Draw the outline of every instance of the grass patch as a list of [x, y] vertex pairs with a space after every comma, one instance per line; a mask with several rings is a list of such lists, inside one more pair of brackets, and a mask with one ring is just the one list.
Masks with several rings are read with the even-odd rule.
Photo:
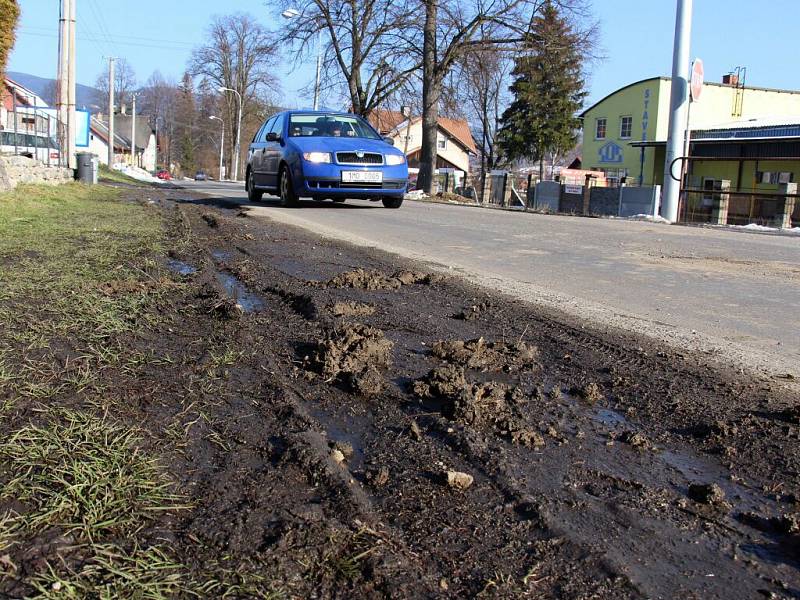
[[131, 177], [119, 171], [112, 169], [105, 165], [101, 164], [99, 168], [98, 178], [100, 182], [120, 183], [144, 186], [148, 185], [148, 184]]

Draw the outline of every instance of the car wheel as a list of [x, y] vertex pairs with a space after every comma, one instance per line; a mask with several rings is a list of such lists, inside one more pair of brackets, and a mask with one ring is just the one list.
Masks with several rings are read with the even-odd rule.
[[338, 203], [344, 203], [346, 199], [344, 198], [332, 198], [333, 202]]
[[263, 195], [263, 191], [256, 189], [254, 184], [254, 180], [252, 171], [248, 172], [247, 182], [248, 200], [251, 202], [261, 202]]
[[294, 190], [288, 168], [285, 166], [281, 168], [280, 175], [280, 193], [281, 205], [289, 207], [293, 207], [298, 205], [298, 198]]
[[403, 197], [394, 198], [396, 197], [385, 197], [381, 199], [385, 208], [395, 209], [400, 208], [403, 202]]

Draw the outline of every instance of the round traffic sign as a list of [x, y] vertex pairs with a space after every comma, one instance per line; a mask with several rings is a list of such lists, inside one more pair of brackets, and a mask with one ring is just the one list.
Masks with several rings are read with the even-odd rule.
[[693, 63], [692, 68], [690, 89], [691, 93], [691, 98], [693, 101], [697, 101], [701, 95], [704, 79], [704, 68], [702, 59], [697, 58]]

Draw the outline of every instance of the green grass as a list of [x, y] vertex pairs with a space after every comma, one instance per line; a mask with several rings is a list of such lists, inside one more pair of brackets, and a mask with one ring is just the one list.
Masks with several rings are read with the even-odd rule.
[[109, 168], [105, 165], [101, 164], [99, 168], [99, 182], [122, 183], [131, 184], [141, 186], [147, 186], [148, 184], [133, 178], [121, 172]]

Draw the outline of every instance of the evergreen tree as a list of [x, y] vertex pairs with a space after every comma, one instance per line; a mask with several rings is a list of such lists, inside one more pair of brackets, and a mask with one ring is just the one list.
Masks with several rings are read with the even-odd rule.
[[498, 132], [498, 146], [507, 161], [526, 159], [540, 162], [540, 179], [544, 178], [543, 161], [546, 154], [570, 149], [576, 142], [580, 122], [576, 115], [581, 108], [586, 95], [582, 73], [584, 43], [568, 22], [560, 15], [556, 6], [548, 0], [532, 21], [531, 26], [525, 37], [522, 52], [516, 59], [512, 76], [516, 77], [510, 88], [514, 99], [501, 118], [501, 126]]
[[189, 74], [185, 73], [179, 86], [176, 110], [177, 116], [176, 124], [178, 144], [178, 158], [182, 171], [186, 174], [194, 170], [196, 165], [197, 127], [197, 114], [195, 98], [194, 82]]

